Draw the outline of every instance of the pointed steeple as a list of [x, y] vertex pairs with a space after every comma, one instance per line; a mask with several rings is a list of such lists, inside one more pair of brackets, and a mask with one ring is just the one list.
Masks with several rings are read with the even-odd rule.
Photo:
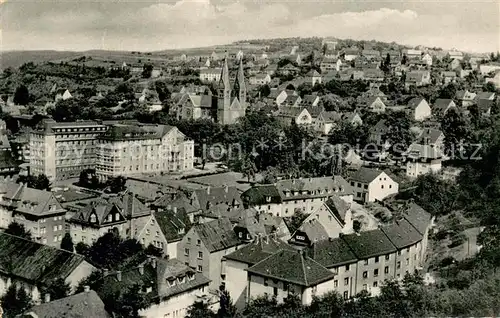
[[242, 58], [239, 62], [239, 67], [235, 81], [233, 91], [234, 89], [234, 94], [237, 96], [240, 103], [243, 107], [245, 107], [246, 99], [246, 88], [244, 71]]
[[224, 64], [221, 72], [221, 76], [219, 84], [220, 87], [225, 89], [230, 87], [229, 76], [229, 72], [228, 67], [227, 58], [224, 59]]

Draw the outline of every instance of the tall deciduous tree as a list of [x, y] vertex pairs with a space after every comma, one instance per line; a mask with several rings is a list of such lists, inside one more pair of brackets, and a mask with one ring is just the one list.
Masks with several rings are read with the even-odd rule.
[[30, 296], [25, 292], [24, 288], [20, 287], [18, 288], [16, 284], [11, 284], [4, 295], [0, 299], [2, 309], [4, 310], [4, 317], [9, 318], [13, 318], [22, 313], [32, 305], [32, 300]]
[[25, 229], [24, 225], [16, 222], [15, 221], [11, 223], [10, 223], [5, 231], [5, 233], [21, 237], [26, 239], [31, 240], [32, 238], [30, 231]]
[[14, 94], [13, 102], [18, 105], [22, 105], [24, 106], [28, 104], [30, 100], [30, 95], [28, 89], [25, 85], [21, 85], [17, 87]]
[[61, 242], [61, 249], [63, 249], [73, 253], [74, 249], [74, 246], [70, 233], [66, 233], [63, 238]]
[[70, 295], [71, 291], [71, 287], [68, 282], [67, 284], [63, 278], [57, 278], [49, 283], [48, 285], [42, 288], [42, 294], [49, 294], [50, 296], [50, 300], [54, 300], [66, 297]]

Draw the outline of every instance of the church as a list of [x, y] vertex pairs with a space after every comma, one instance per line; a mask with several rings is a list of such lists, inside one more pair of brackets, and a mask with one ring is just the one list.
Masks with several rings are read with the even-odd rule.
[[240, 57], [238, 71], [233, 85], [231, 85], [230, 80], [227, 59], [225, 59], [220, 81], [219, 83], [217, 100], [216, 121], [221, 124], [226, 125], [235, 123], [239, 118], [245, 116], [246, 106], [246, 94], [247, 94], [242, 60]]
[[214, 95], [209, 89], [202, 92], [187, 92], [181, 95], [178, 101], [170, 110], [171, 114], [180, 120], [183, 119], [194, 120], [202, 118], [206, 119], [210, 119], [223, 125], [233, 124], [241, 117], [245, 116], [247, 106], [246, 101], [247, 93], [242, 58], [239, 59], [239, 66], [233, 83], [230, 79], [227, 57], [222, 66], [220, 79], [215, 89]]

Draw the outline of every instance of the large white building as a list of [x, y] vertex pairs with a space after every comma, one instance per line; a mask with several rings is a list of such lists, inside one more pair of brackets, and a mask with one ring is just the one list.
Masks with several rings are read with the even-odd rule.
[[99, 178], [104, 180], [110, 177], [123, 176], [144, 173], [167, 172], [181, 171], [188, 170], [193, 168], [194, 153], [194, 142], [190, 140], [175, 127], [165, 125], [143, 124], [137, 124], [133, 125], [117, 123], [109, 126], [108, 130], [98, 138], [96, 153], [96, 173]]
[[82, 121], [72, 122], [56, 122], [52, 120], [45, 120], [29, 136], [30, 159], [30, 168], [33, 175], [45, 174], [52, 181], [78, 177], [81, 171], [95, 167], [99, 177], [104, 180], [109, 177], [147, 172], [157, 172], [180, 171], [192, 169], [194, 157], [194, 143], [186, 138], [176, 127], [162, 125], [142, 124], [135, 121], [113, 122]]

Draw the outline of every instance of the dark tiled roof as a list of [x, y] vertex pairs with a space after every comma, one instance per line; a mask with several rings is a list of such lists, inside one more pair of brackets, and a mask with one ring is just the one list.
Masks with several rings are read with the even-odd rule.
[[350, 178], [350, 180], [365, 183], [370, 183], [376, 179], [383, 171], [371, 168], [363, 167], [362, 167], [354, 173]]
[[[297, 229], [296, 233], [304, 233], [307, 237], [311, 243], [327, 239], [329, 237], [328, 233], [322, 224], [316, 219], [312, 219], [310, 220], [302, 223], [300, 227]], [[291, 241], [295, 241], [293, 237]], [[295, 236], [295, 233], [292, 235]]]
[[193, 194], [200, 207], [203, 211], [209, 211], [211, 208], [222, 204], [228, 206], [236, 204], [237, 205], [243, 205], [243, 202], [238, 191], [236, 187], [212, 187], [205, 189], [201, 189], [195, 190]]
[[356, 234], [343, 235], [341, 238], [347, 243], [356, 256], [360, 259], [367, 259], [376, 256], [391, 253], [396, 251], [396, 248], [383, 232], [379, 229], [367, 231]]
[[295, 250], [295, 249], [281, 240], [270, 237], [263, 238], [258, 238], [253, 242], [237, 250], [230, 254], [225, 256], [226, 259], [234, 260], [240, 262], [245, 263], [251, 266], [261, 261], [282, 249], [291, 250]]
[[422, 240], [422, 236], [407, 220], [403, 218], [388, 226], [381, 227], [381, 229], [386, 235], [389, 239], [398, 249], [402, 249], [409, 246], [413, 245], [418, 242]]
[[157, 222], [159, 226], [167, 241], [168, 242], [176, 241], [181, 240], [184, 235], [188, 232], [191, 227], [191, 223], [187, 214], [184, 209], [177, 209], [176, 213], [172, 210], [155, 212], [154, 214]]
[[287, 282], [307, 287], [316, 285], [322, 282], [332, 279], [334, 274], [314, 260], [308, 257], [304, 256], [302, 251], [281, 250], [258, 263], [248, 269], [248, 272], [273, 279], [278, 279]]
[[155, 139], [159, 139], [163, 137], [175, 127], [166, 125], [142, 124], [110, 124], [108, 130], [104, 133], [98, 137], [102, 139], [119, 141], [120, 140], [136, 140]]
[[80, 265], [84, 262], [84, 257], [70, 252], [34, 242], [15, 236], [3, 233], [0, 233], [0, 271], [10, 276], [17, 276], [27, 281], [41, 283], [43, 284], [58, 278], [66, 278]]
[[[16, 212], [38, 216], [50, 215], [64, 212], [64, 210], [53, 194], [52, 192], [38, 189], [30, 188], [25, 185], [9, 182], [7, 182], [2, 185], [3, 190], [5, 193], [4, 197], [12, 200], [11, 207], [14, 207]], [[51, 206], [55, 206], [55, 209], [51, 210]]]
[[30, 314], [33, 313], [39, 318], [61, 318], [65, 317], [76, 318], [85, 318], [89, 317], [96, 318], [108, 318], [112, 316], [105, 310], [104, 304], [95, 291], [84, 292], [32, 307], [28, 312], [27, 310], [22, 317], [34, 317]]
[[477, 105], [479, 110], [483, 112], [485, 112], [489, 110], [490, 108], [494, 106], [495, 102], [496, 101], [485, 99], [481, 99], [477, 100]]
[[282, 201], [281, 195], [279, 191], [275, 185], [271, 184], [265, 185], [257, 185], [246, 191], [241, 195], [245, 203], [251, 205], [259, 205], [271, 203], [281, 203]]
[[343, 223], [345, 222], [345, 216], [348, 211], [350, 207], [346, 201], [335, 195], [332, 195], [325, 203], [325, 204], [332, 213]]
[[205, 246], [210, 252], [214, 252], [236, 246], [241, 244], [238, 238], [233, 229], [231, 222], [227, 218], [223, 218], [205, 223], [203, 223], [194, 225], [192, 229], [197, 233]]
[[345, 241], [339, 238], [334, 239], [329, 239], [316, 242], [307, 249], [307, 253], [315, 260], [322, 265], [328, 268], [358, 261], [355, 255]]
[[444, 111], [451, 105], [449, 104], [453, 105], [450, 107], [453, 107], [454, 103], [452, 99], [436, 99], [433, 105], [433, 109], [437, 110]]
[[427, 128], [425, 129], [424, 129], [419, 137], [419, 143], [423, 144], [430, 143], [428, 144], [433, 144], [437, 142], [438, 140], [443, 134], [440, 130], [432, 128]]
[[[210, 279], [206, 277], [201, 273], [197, 273], [188, 266], [176, 259], [172, 259], [166, 260], [162, 259], [158, 259], [157, 264], [157, 288], [159, 297], [163, 299], [180, 294], [187, 291], [206, 285], [210, 284]], [[169, 285], [168, 280], [175, 279], [184, 278], [183, 282], [177, 281], [174, 286]]]
[[423, 101], [425, 101], [425, 99], [421, 97], [414, 97], [416, 98], [412, 98], [408, 103], [408, 107], [412, 109], [414, 109]]
[[410, 203], [405, 212], [404, 216], [417, 230], [420, 234], [424, 235], [426, 230], [429, 226], [430, 222], [432, 218], [431, 214], [426, 211], [418, 205], [414, 203]]

